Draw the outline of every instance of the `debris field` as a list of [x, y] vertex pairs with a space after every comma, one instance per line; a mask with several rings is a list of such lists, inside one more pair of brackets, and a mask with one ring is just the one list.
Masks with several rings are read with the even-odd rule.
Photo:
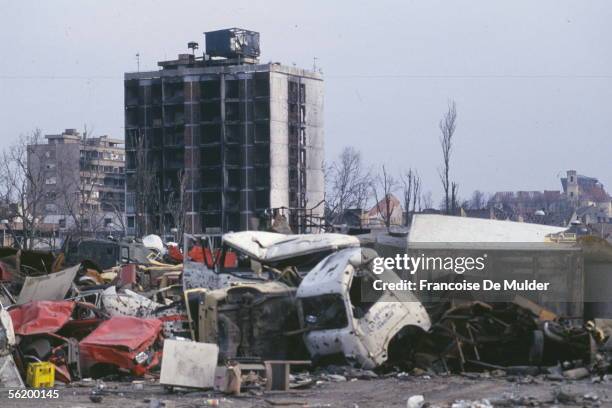
[[[410, 292], [387, 290], [368, 297], [364, 291], [376, 278], [395, 283], [402, 278], [391, 268], [375, 274], [372, 263], [386, 248], [355, 236], [331, 233], [293, 235], [261, 231], [246, 231], [216, 235], [185, 235], [182, 243], [164, 243], [155, 234], [135, 240], [68, 240], [58, 253], [0, 247], [0, 396], [4, 406], [37, 406], [40, 400], [30, 398], [8, 399], [8, 392], [57, 389], [60, 398], [44, 401], [47, 406], [126, 406], [170, 407], [189, 406], [392, 406], [486, 407], [491, 406], [612, 406], [610, 393], [612, 319], [605, 312], [598, 316], [566, 315], [562, 305], [521, 296], [498, 302], [452, 297], [427, 299]], [[598, 243], [597, 263], [610, 266], [610, 243]], [[594, 257], [577, 237], [564, 245], [580, 248], [586, 262]]]

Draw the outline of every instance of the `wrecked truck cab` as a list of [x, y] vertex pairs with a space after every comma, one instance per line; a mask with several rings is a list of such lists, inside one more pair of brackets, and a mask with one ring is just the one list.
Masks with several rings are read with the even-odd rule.
[[363, 296], [362, 288], [372, 287], [371, 283], [376, 279], [381, 279], [387, 282], [399, 282], [400, 278], [392, 270], [385, 270], [382, 274], [376, 275], [372, 272], [372, 260], [379, 255], [369, 248], [348, 248], [330, 255], [321, 261], [303, 280], [297, 290], [298, 310], [301, 327], [305, 330], [304, 341], [312, 358], [316, 359], [341, 354], [349, 361], [363, 368], [370, 369], [377, 367], [387, 360], [389, 345], [392, 339], [404, 329], [413, 327], [427, 331], [431, 325], [429, 317], [424, 307], [412, 293], [403, 291], [367, 291], [367, 296]]

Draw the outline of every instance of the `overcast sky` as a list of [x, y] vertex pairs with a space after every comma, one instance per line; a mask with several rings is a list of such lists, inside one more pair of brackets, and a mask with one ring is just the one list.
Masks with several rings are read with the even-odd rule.
[[37, 126], [45, 133], [59, 133], [63, 128], [92, 126], [95, 133], [123, 137], [123, 72], [136, 70], [136, 52], [141, 54], [141, 70], [156, 69], [157, 62], [187, 51], [186, 42], [194, 40], [203, 44], [203, 31], [237, 26], [261, 32], [262, 61], [276, 61], [311, 69], [314, 56], [325, 77], [325, 114], [326, 156], [329, 162], [348, 144], [360, 149], [370, 164], [388, 163], [397, 173], [409, 167], [417, 168], [424, 180], [424, 191], [432, 190], [437, 204], [441, 191], [437, 171], [440, 161], [438, 122], [450, 98], [456, 99], [458, 114], [456, 149], [452, 158], [452, 177], [460, 186], [460, 196], [468, 197], [475, 188], [486, 191], [560, 189], [559, 177], [569, 168], [597, 177], [612, 190], [612, 1], [427, 0], [409, 1], [203, 1], [12, 1], [0, 0], [0, 136], [3, 146]]

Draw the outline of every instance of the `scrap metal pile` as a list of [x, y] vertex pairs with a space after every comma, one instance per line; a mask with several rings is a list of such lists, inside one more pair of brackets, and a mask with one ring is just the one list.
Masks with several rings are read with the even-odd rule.
[[437, 305], [445, 310], [428, 332], [412, 337], [412, 347], [402, 349], [403, 358], [394, 360], [410, 367], [428, 370], [437, 373], [496, 370], [519, 375], [562, 374], [566, 369], [568, 378], [574, 375], [573, 368], [582, 367], [579, 372], [587, 376], [591, 373], [602, 375], [608, 372], [611, 346], [610, 333], [607, 328], [610, 321], [599, 319], [582, 326], [566, 320], [522, 297], [518, 297], [511, 303], [495, 303], [489, 304], [477, 301], [459, 303], [454, 305]]
[[362, 290], [375, 278], [391, 282], [401, 280], [395, 272], [386, 268], [382, 274], [373, 274], [374, 249], [363, 247], [356, 237], [339, 234], [288, 235], [257, 231], [211, 236], [186, 236], [182, 248], [151, 235], [137, 242], [94, 241], [68, 242], [58, 254], [0, 248], [0, 384], [11, 387], [32, 385], [28, 375], [28, 366], [49, 362], [55, 370], [54, 381], [69, 383], [85, 378], [156, 378], [169, 387], [215, 388], [232, 394], [254, 385], [271, 389], [289, 389], [289, 368], [306, 369], [340, 363], [364, 370], [424, 370], [432, 373], [498, 370], [527, 373], [554, 372], [550, 367], [559, 367], [561, 375], [581, 376], [576, 371], [601, 374], [609, 371], [612, 323], [602, 319], [582, 325], [558, 316], [521, 297], [510, 303], [450, 301], [424, 305], [409, 291], [386, 291], [367, 297]]

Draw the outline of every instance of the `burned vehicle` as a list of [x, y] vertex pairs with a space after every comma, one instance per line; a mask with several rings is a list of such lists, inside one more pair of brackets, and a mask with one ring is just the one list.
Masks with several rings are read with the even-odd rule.
[[194, 246], [185, 250], [188, 255], [185, 264], [183, 282], [193, 338], [199, 341], [219, 344], [221, 359], [240, 357], [258, 357], [270, 359], [295, 358], [307, 355], [300, 332], [295, 300], [296, 290], [302, 279], [321, 259], [341, 248], [356, 247], [360, 244], [355, 237], [338, 234], [322, 234], [288, 235], [266, 232], [248, 231], [222, 235], [221, 245], [215, 247], [209, 236], [195, 240]]
[[295, 303], [295, 288], [278, 281], [267, 281], [269, 282], [243, 283], [226, 288], [209, 291], [192, 290], [185, 294], [191, 301], [191, 310], [197, 319], [194, 323], [194, 338], [198, 341], [219, 344], [220, 359], [225, 360], [237, 357], [260, 357], [266, 359], [296, 359], [307, 355], [300, 335], [289, 335], [299, 329], [299, 325]]
[[394, 342], [409, 348], [408, 342], [399, 342], [397, 338], [404, 337], [408, 338], [411, 330], [428, 331], [431, 325], [429, 317], [424, 307], [411, 292], [401, 291], [372, 291], [372, 282], [378, 278], [386, 282], [399, 282], [400, 278], [393, 271], [386, 269], [376, 276], [372, 270], [372, 260], [378, 256], [375, 251], [367, 248], [347, 248], [326, 257], [303, 279], [297, 291], [299, 318], [304, 332], [304, 341], [312, 358], [317, 361], [328, 357], [341, 356], [355, 365], [368, 369], [377, 367], [388, 359], [390, 342]]
[[124, 240], [118, 241], [106, 239], [91, 239], [73, 240], [68, 238], [64, 244], [62, 249], [65, 259], [65, 264], [69, 266], [75, 265], [85, 261], [91, 261], [102, 270], [111, 268], [122, 263], [136, 263], [146, 265], [150, 263], [152, 259], [157, 258], [159, 254], [155, 251], [144, 246], [142, 242]]

